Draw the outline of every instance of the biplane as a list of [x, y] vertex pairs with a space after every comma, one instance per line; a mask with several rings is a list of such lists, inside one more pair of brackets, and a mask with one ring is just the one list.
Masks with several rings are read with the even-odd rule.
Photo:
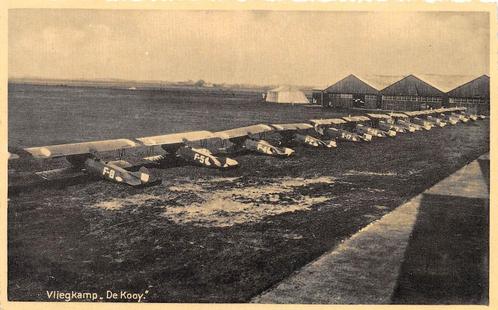
[[447, 125], [447, 123], [443, 120], [442, 119], [435, 116], [433, 116], [437, 113], [436, 110], [420, 110], [422, 111], [418, 111], [406, 112], [412, 117], [414, 117], [414, 120], [416, 119], [419, 121], [414, 121], [420, 125], [428, 124], [432, 127], [443, 127]]
[[362, 135], [368, 134], [374, 137], [382, 138], [385, 137], [390, 136], [392, 137], [396, 135], [396, 132], [391, 130], [388, 132], [383, 131], [377, 128], [370, 127], [371, 119], [365, 116], [349, 116], [347, 117], [343, 117], [343, 119], [352, 124], [353, 130], [359, 134]]
[[470, 120], [475, 121], [481, 119], [481, 120], [486, 118], [486, 116], [467, 112], [465, 107], [456, 107], [454, 108], [448, 108], [453, 112], [460, 117], [462, 115]]
[[446, 108], [446, 113], [449, 113], [450, 116], [457, 119], [461, 122], [463, 123], [467, 123], [469, 120], [469, 119], [464, 113], [464, 112], [466, 109], [467, 108], [459, 107], [454, 107], [450, 108]]
[[412, 132], [422, 130], [421, 126], [410, 122], [409, 117], [408, 115], [402, 113], [392, 112], [388, 114], [395, 120], [398, 125], [404, 128], [410, 132]]
[[267, 155], [282, 157], [288, 157], [294, 155], [294, 150], [290, 148], [284, 147], [276, 146], [264, 139], [265, 137], [277, 130], [266, 124], [258, 124], [255, 125], [216, 132], [213, 133], [214, 136], [225, 141], [229, 141], [232, 145], [231, 152], [236, 152], [245, 150]]
[[455, 117], [450, 115], [450, 111], [448, 111], [448, 108], [442, 108], [434, 110], [442, 120], [451, 125], [456, 125], [461, 120], [457, 117]]
[[410, 122], [414, 124], [416, 124], [420, 126], [424, 129], [427, 130], [431, 130], [434, 126], [435, 125], [431, 122], [420, 117], [423, 113], [420, 112], [422, 111], [408, 111], [403, 113], [407, 115], [410, 117]]
[[142, 145], [149, 148], [148, 153], [151, 154], [155, 153], [155, 147], [159, 147], [167, 153], [166, 155], [155, 155], [144, 158], [152, 162], [163, 164], [173, 158], [180, 158], [189, 163], [211, 168], [225, 169], [229, 169], [237, 167], [239, 163], [235, 160], [227, 157], [221, 157], [215, 155], [229, 153], [231, 148], [235, 147], [229, 141], [221, 138], [208, 131], [192, 131], [194, 132], [178, 133], [137, 138]]
[[[149, 174], [148, 168], [142, 167], [137, 171], [132, 171], [128, 169], [133, 165], [123, 160], [111, 161], [105, 161], [99, 157], [100, 153], [114, 151], [118, 150], [122, 152], [127, 149], [136, 148], [140, 146], [137, 142], [127, 139], [117, 139], [113, 140], [107, 140], [67, 144], [43, 146], [39, 147], [24, 148], [21, 156], [29, 156], [36, 159], [41, 159], [64, 158], [72, 165], [71, 169], [57, 169], [53, 171], [46, 171], [35, 173], [39, 176], [47, 180], [59, 173], [68, 173], [78, 171], [82, 171], [87, 174], [100, 177], [107, 180], [132, 186], [145, 186], [155, 184], [161, 181]], [[10, 155], [8, 159], [20, 159], [18, 155]]]
[[282, 142], [285, 144], [300, 144], [311, 147], [334, 148], [338, 146], [335, 140], [324, 140], [317, 138], [312, 134], [315, 133], [313, 125], [306, 123], [290, 123], [288, 124], [270, 124], [282, 138]]
[[437, 109], [433, 110], [430, 110], [420, 111], [424, 113], [421, 115], [425, 116], [426, 119], [434, 124], [439, 127], [444, 127], [448, 124], [447, 123], [443, 118], [439, 117], [438, 116], [439, 113]]
[[476, 114], [469, 113], [465, 113], [465, 114], [469, 119], [473, 121], [477, 121], [479, 118], [480, 117]]
[[365, 141], [370, 141], [373, 137], [370, 135], [361, 135], [349, 131], [344, 129], [343, 126], [348, 123], [344, 120], [339, 118], [333, 119], [314, 119], [310, 120], [314, 127], [316, 132], [325, 137], [329, 139], [333, 139], [343, 141], [358, 142], [362, 140]]
[[371, 120], [373, 125], [378, 128], [386, 132], [393, 131], [397, 133], [404, 133], [408, 131], [407, 129], [399, 125], [397, 125], [392, 117], [386, 114], [378, 114], [368, 113], [366, 114]]
[[[121, 158], [124, 154], [125, 150], [143, 148], [151, 155], [144, 158], [147, 162], [162, 164], [166, 162], [181, 159], [189, 163], [211, 168], [226, 169], [237, 167], [239, 163], [235, 160], [227, 157], [216, 155], [232, 153], [243, 149], [269, 155], [282, 156], [289, 156], [295, 153], [292, 149], [274, 146], [267, 142], [256, 138], [256, 134], [268, 131], [278, 131], [274, 128], [263, 124], [253, 126], [238, 128], [220, 132], [199, 131], [143, 137], [134, 139], [119, 139], [76, 143], [27, 148], [23, 149], [23, 156], [29, 156], [36, 159], [65, 158], [72, 166], [69, 168], [49, 170], [35, 173], [44, 179], [49, 180], [80, 172], [100, 177], [107, 180], [132, 186], [143, 186], [156, 184], [162, 181], [152, 176], [146, 167], [142, 167], [137, 171], [132, 171], [133, 165], [124, 160], [105, 161], [101, 158], [102, 153], [118, 151]], [[159, 146], [166, 154], [153, 155]], [[19, 155], [9, 153], [9, 160], [19, 159]]]

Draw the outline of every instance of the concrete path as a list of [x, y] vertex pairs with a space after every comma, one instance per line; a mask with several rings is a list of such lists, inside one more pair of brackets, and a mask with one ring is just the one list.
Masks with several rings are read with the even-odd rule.
[[[471, 198], [488, 199], [489, 193], [488, 183], [483, 175], [479, 164], [476, 160], [434, 186], [358, 232], [331, 251], [324, 254], [320, 257], [264, 293], [252, 299], [252, 303], [334, 304], [385, 304], [392, 303], [392, 296], [397, 287], [405, 252], [409, 244], [412, 232], [416, 224], [421, 203], [426, 194], [458, 197], [462, 196]], [[484, 156], [481, 160], [487, 160]]]

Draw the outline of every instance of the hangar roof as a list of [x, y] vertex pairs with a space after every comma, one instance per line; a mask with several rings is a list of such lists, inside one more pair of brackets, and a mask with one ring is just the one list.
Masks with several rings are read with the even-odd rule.
[[464, 84], [459, 86], [448, 92], [449, 97], [474, 98], [490, 98], [490, 79], [488, 75], [483, 75], [470, 81]]
[[356, 94], [375, 94], [373, 95], [379, 94], [379, 91], [365, 82], [354, 75], [350, 73], [350, 75], [346, 77], [325, 89], [324, 92], [333, 93]]
[[417, 96], [428, 97], [426, 96], [435, 97], [441, 97], [445, 94], [440, 90], [424, 81], [413, 75], [410, 75], [396, 82], [380, 91], [383, 95], [387, 95], [396, 96], [396, 95], [403, 96]]

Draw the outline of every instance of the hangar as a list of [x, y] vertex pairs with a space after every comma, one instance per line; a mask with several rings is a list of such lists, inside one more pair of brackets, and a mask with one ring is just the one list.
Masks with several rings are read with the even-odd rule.
[[321, 95], [322, 106], [327, 107], [343, 109], [354, 108], [352, 107], [373, 109], [377, 108], [379, 100], [379, 91], [354, 75], [351, 74], [325, 89]]
[[381, 102], [382, 109], [386, 110], [407, 111], [411, 111], [422, 110], [430, 108], [441, 108], [445, 94], [440, 90], [424, 81], [413, 75], [409, 75], [387, 87], [380, 91], [382, 103]]
[[483, 75], [479, 77], [455, 88], [447, 93], [448, 97], [448, 107], [466, 107], [468, 112], [472, 113], [489, 115], [490, 103], [490, 77], [486, 75]]
[[289, 86], [280, 86], [280, 87], [270, 90], [266, 93], [266, 97], [265, 101], [272, 103], [280, 103], [301, 104], [309, 104], [309, 102], [305, 95], [302, 91], [293, 88]]

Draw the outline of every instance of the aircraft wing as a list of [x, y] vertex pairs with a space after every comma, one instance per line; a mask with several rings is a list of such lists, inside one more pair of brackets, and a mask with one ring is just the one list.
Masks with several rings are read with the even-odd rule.
[[271, 124], [272, 127], [279, 131], [285, 131], [304, 130], [313, 129], [313, 127], [311, 124], [305, 123], [291, 123], [287, 124]]
[[446, 108], [446, 112], [459, 112], [464, 111], [467, 109], [464, 107], [452, 107], [450, 108]]
[[386, 114], [375, 114], [367, 113], [368, 117], [372, 119], [389, 119], [392, 117]]
[[344, 120], [348, 122], [355, 122], [367, 121], [371, 120], [367, 117], [363, 116], [351, 116], [349, 117], [343, 117]]
[[407, 118], [408, 116], [408, 115], [401, 113], [392, 112], [388, 114], [392, 117], [396, 117]]
[[128, 139], [116, 139], [114, 140], [107, 140], [77, 143], [45, 146], [26, 148], [24, 150], [34, 157], [43, 159], [68, 156], [73, 155], [86, 154], [94, 152], [101, 152], [118, 150], [139, 147], [141, 144]]
[[260, 134], [268, 132], [275, 131], [275, 129], [267, 125], [263, 124], [258, 124], [258, 125], [236, 128], [228, 130], [216, 132], [215, 131], [214, 135], [220, 137], [230, 139], [246, 137], [246, 136]]
[[322, 125], [338, 125], [347, 123], [345, 120], [337, 118], [333, 119], [314, 119], [310, 120], [315, 126]]
[[170, 134], [154, 136], [137, 138], [136, 140], [140, 141], [143, 145], [147, 146], [166, 145], [178, 145], [183, 143], [186, 141], [196, 141], [210, 138], [214, 137], [213, 133], [208, 131], [193, 131], [191, 132]]
[[408, 111], [403, 113], [411, 117], [415, 117], [421, 115], [420, 111]]

